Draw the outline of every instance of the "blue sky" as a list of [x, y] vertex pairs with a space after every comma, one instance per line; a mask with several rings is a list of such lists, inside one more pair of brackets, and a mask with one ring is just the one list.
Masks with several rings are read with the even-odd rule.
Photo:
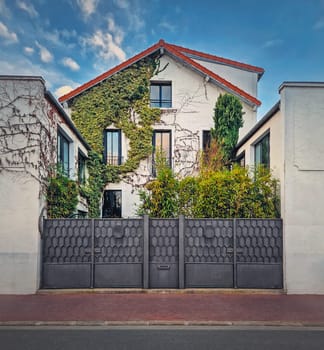
[[93, 78], [117, 64], [150, 46], [162, 38], [168, 42], [262, 67], [266, 71], [259, 84], [259, 98], [263, 103], [258, 112], [259, 117], [266, 113], [279, 98], [278, 87], [284, 81], [324, 81], [324, 0], [202, 0], [198, 1], [188, 0], [0, 0], [0, 74], [26, 74], [43, 76], [47, 82], [47, 87], [57, 95], [68, 87], [74, 88]]

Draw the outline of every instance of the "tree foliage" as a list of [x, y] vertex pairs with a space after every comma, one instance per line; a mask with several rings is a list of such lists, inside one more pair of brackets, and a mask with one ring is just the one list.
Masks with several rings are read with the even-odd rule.
[[72, 180], [65, 176], [62, 172], [58, 171], [57, 175], [49, 178], [46, 196], [47, 202], [47, 214], [48, 218], [66, 218], [75, 213], [76, 208], [78, 201], [78, 187], [75, 181]]
[[156, 163], [157, 177], [146, 185], [146, 189], [140, 191], [140, 198], [141, 204], [138, 210], [138, 214], [141, 215], [147, 214], [153, 217], [167, 218], [176, 217], [178, 214], [178, 187], [179, 183], [175, 177], [165, 158], [161, 155], [156, 155]]
[[232, 95], [226, 93], [219, 96], [215, 104], [213, 120], [214, 120], [214, 127], [211, 131], [212, 137], [215, 138], [222, 149], [224, 162], [227, 162], [233, 159], [236, 145], [238, 140], [239, 132], [239, 128], [243, 126], [243, 114], [244, 114], [242, 105], [239, 99]]
[[197, 218], [267, 218], [280, 217], [279, 204], [279, 196], [278, 192], [279, 188], [278, 181], [273, 178], [269, 170], [260, 166], [254, 171], [252, 177], [248, 168], [243, 168], [235, 165], [231, 170], [226, 168], [214, 171], [205, 171], [194, 177], [187, 177], [181, 180], [177, 180], [173, 174], [171, 169], [165, 165], [159, 168], [157, 178], [148, 184], [145, 190], [141, 191], [140, 198], [141, 203], [139, 208], [138, 215], [148, 214], [152, 217], [175, 217], [182, 214], [188, 217]]

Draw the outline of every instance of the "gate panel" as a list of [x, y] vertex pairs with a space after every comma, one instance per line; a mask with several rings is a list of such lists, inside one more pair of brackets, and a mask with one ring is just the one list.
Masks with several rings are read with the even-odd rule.
[[282, 221], [278, 219], [237, 219], [236, 240], [237, 277], [237, 288], [283, 288], [282, 262]]
[[95, 257], [94, 272], [94, 287], [109, 288], [142, 288], [143, 284], [143, 220], [137, 219], [115, 219], [103, 220], [95, 220], [94, 235], [94, 253]]
[[233, 288], [233, 220], [191, 219], [186, 219], [184, 241], [185, 253], [185, 288]]
[[89, 288], [91, 285], [91, 259], [92, 245], [91, 220], [82, 219], [55, 219], [51, 220], [45, 220], [44, 225], [43, 255], [42, 288]]
[[178, 219], [151, 219], [149, 229], [149, 280], [150, 288], [178, 288], [179, 284], [179, 230]]

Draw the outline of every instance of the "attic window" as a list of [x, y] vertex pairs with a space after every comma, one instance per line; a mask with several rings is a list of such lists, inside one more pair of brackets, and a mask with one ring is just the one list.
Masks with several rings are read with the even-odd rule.
[[151, 107], [162, 108], [171, 108], [172, 106], [172, 97], [171, 82], [151, 82], [150, 89], [150, 105]]

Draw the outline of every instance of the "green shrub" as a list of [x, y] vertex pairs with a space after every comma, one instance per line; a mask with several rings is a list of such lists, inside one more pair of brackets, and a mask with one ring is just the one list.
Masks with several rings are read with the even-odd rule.
[[47, 214], [48, 218], [66, 218], [75, 213], [76, 208], [78, 201], [78, 187], [75, 181], [72, 180], [67, 177], [59, 172], [58, 172], [56, 176], [49, 179], [46, 197], [47, 201]]

